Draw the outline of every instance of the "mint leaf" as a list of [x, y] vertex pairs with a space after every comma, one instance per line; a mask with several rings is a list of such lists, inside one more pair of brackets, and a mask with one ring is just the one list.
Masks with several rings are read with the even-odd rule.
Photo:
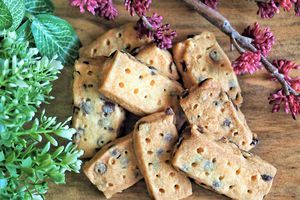
[[5, 4], [4, 4], [2, 0], [0, 0], [0, 30], [7, 29], [12, 26], [12, 22], [13, 20], [9, 10]]
[[54, 6], [51, 0], [26, 0], [25, 5], [26, 11], [27, 11], [35, 15], [40, 14], [53, 13], [54, 11]]
[[30, 44], [34, 44], [34, 41], [33, 36], [31, 32], [31, 22], [28, 20], [24, 22], [16, 31], [17, 34], [19, 38], [21, 38], [26, 41], [29, 41]]
[[16, 30], [18, 26], [19, 26], [23, 19], [25, 12], [25, 7], [24, 0], [3, 0], [1, 1], [5, 4], [9, 11], [11, 15], [12, 19], [12, 26], [8, 29], [11, 30]]
[[74, 30], [70, 24], [66, 21], [55, 16], [48, 14], [40, 14], [35, 17], [32, 22], [31, 29], [36, 45], [40, 52], [44, 56], [52, 57], [57, 54], [59, 60], [64, 64], [71, 65], [73, 64], [75, 60], [78, 56], [78, 51], [80, 46], [80, 42]]

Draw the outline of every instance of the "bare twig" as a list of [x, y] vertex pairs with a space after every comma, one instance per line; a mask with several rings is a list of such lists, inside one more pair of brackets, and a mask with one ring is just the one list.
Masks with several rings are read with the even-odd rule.
[[[242, 48], [253, 52], [257, 52], [257, 50], [251, 43], [252, 39], [241, 35], [232, 27], [227, 19], [218, 12], [215, 10], [209, 7], [200, 1], [198, 0], [183, 0], [188, 4], [211, 23], [224, 33], [228, 35], [232, 40], [234, 42], [240, 47], [242, 47]], [[261, 54], [261, 62], [269, 73], [279, 81], [286, 96], [288, 96], [291, 94], [295, 95], [299, 95], [289, 84], [285, 79], [283, 74], [279, 73], [278, 69], [265, 57]]]

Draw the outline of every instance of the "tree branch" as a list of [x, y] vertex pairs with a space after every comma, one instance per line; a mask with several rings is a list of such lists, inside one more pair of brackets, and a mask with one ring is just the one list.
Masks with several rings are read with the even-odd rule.
[[[242, 48], [253, 52], [257, 52], [257, 50], [251, 43], [252, 39], [241, 35], [232, 27], [227, 19], [218, 12], [215, 10], [209, 7], [200, 1], [198, 0], [183, 0], [187, 3], [201, 15], [220, 30], [227, 35], [234, 41], [236, 42], [238, 46]], [[283, 74], [279, 73], [278, 69], [265, 57], [261, 54], [261, 62], [264, 66], [267, 71], [274, 77], [275, 77], [282, 86], [282, 88], [286, 96], [288, 96], [291, 94], [295, 95], [299, 95], [289, 84], [285, 79]]]

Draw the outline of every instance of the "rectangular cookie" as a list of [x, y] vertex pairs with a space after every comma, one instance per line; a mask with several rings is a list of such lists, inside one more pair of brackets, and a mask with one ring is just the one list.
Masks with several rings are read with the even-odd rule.
[[173, 49], [174, 60], [182, 77], [186, 88], [190, 88], [208, 78], [212, 78], [220, 82], [224, 91], [228, 93], [229, 96], [236, 105], [240, 106], [243, 100], [241, 94], [241, 90], [236, 76], [231, 65], [231, 63], [227, 56], [219, 45], [213, 33], [206, 31], [201, 34], [188, 39], [175, 45]]
[[146, 183], [149, 194], [153, 199], [166, 200], [173, 199], [171, 200], [181, 199], [191, 195], [192, 193], [192, 188], [189, 179], [179, 172], [176, 171], [170, 163], [172, 150], [178, 138], [178, 134], [174, 124], [175, 118], [173, 111], [169, 107], [165, 112], [161, 112], [146, 116], [139, 120], [136, 124], [133, 135], [134, 150], [138, 159], [138, 165]]
[[111, 29], [104, 33], [102, 35], [89, 45], [81, 48], [80, 51], [80, 57], [90, 57], [105, 56], [109, 56], [114, 52], [117, 50], [123, 50], [130, 51], [137, 47], [140, 47], [150, 42], [151, 40], [147, 38], [144, 38], [140, 39], [137, 34], [137, 32], [135, 29], [135, 23], [129, 23], [116, 28]]
[[132, 133], [120, 138], [119, 138], [110, 143], [106, 145], [89, 161], [84, 164], [83, 170], [86, 175], [93, 184], [96, 185], [99, 190], [103, 192], [106, 198], [111, 198], [115, 194], [124, 190], [130, 187], [143, 178], [137, 166], [137, 163], [133, 148], [133, 144]]
[[196, 126], [194, 126], [189, 130], [185, 131], [183, 138], [178, 146], [172, 161], [174, 166], [196, 181], [196, 183], [207, 188], [209, 188], [221, 194], [223, 194], [233, 199], [248, 200], [261, 200], [269, 192], [272, 185], [273, 179], [276, 173], [277, 169], [259, 157], [245, 151], [240, 150], [235, 144], [226, 139], [214, 141], [198, 131]]
[[180, 104], [190, 124], [195, 124], [203, 129], [205, 133], [214, 139], [218, 139], [225, 137], [231, 140], [237, 144], [241, 149], [245, 150], [249, 150], [255, 146], [258, 141], [256, 137], [249, 128], [247, 124], [244, 116], [238, 107], [234, 105], [223, 90], [221, 86], [218, 82], [213, 79], [207, 79], [198, 85], [193, 87], [190, 91], [186, 90], [182, 95], [180, 102]]
[[150, 44], [141, 49], [135, 57], [142, 62], [149, 66], [153, 66], [154, 67], [163, 75], [168, 77], [173, 80], [178, 80], [179, 76], [171, 54], [168, 50], [161, 49], [159, 48], [154, 44]]
[[102, 146], [116, 138], [122, 123], [125, 117], [125, 113], [124, 109], [105, 98], [98, 90], [99, 78], [101, 75], [102, 66], [106, 58], [102, 57], [92, 59], [82, 58], [75, 62], [75, 66], [73, 88], [73, 104], [74, 102], [72, 125], [77, 131], [73, 138], [74, 142], [78, 145], [78, 148], [84, 150], [84, 154], [83, 157], [92, 157]]
[[181, 85], [177, 82], [170, 79], [158, 73], [156, 68], [147, 66], [136, 59], [132, 56], [124, 52], [116, 51], [114, 55], [105, 62], [103, 70], [103, 77], [100, 82], [99, 91], [108, 98], [117, 103], [129, 111], [137, 115], [141, 116], [161, 111], [170, 106], [175, 107], [179, 107], [178, 96], [181, 93], [182, 89]]

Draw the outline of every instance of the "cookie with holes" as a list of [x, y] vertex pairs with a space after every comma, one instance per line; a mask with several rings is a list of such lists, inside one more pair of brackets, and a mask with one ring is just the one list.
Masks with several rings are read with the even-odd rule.
[[155, 67], [161, 74], [166, 76], [173, 80], [178, 80], [179, 76], [171, 54], [168, 50], [164, 50], [159, 48], [154, 44], [150, 44], [140, 50], [138, 54], [135, 57], [147, 65]]
[[172, 150], [178, 138], [178, 134], [175, 125], [174, 126], [175, 117], [171, 109], [167, 109], [165, 112], [161, 112], [146, 116], [139, 120], [136, 124], [133, 135], [134, 150], [138, 159], [138, 166], [145, 180], [147, 187], [149, 193], [153, 199], [167, 200], [172, 199], [181, 199], [187, 197], [192, 194], [192, 188], [189, 179], [182, 174], [176, 171], [170, 163]]
[[190, 124], [198, 125], [201, 129], [205, 130], [206, 134], [214, 139], [218, 139], [225, 137], [231, 140], [237, 144], [240, 148], [245, 150], [249, 150], [254, 147], [257, 143], [257, 139], [256, 135], [252, 133], [246, 122], [245, 118], [243, 114], [238, 107], [234, 105], [228, 97], [228, 93], [224, 92], [220, 84], [216, 81], [212, 79], [207, 79], [198, 85], [193, 87], [189, 90], [184, 91], [181, 97], [180, 104]]
[[121, 50], [130, 51], [134, 49], [135, 48], [145, 45], [151, 41], [147, 38], [145, 38], [139, 39], [137, 33], [135, 29], [135, 24], [133, 23], [129, 23], [116, 28], [110, 29], [110, 30], [102, 34], [102, 35], [89, 45], [81, 48], [80, 51], [80, 57], [91, 57], [104, 56], [108, 56], [117, 50]]
[[240, 106], [243, 100], [241, 94], [241, 90], [236, 76], [232, 68], [231, 63], [227, 56], [223, 51], [219, 45], [213, 33], [205, 31], [201, 34], [188, 39], [175, 45], [173, 49], [173, 53], [175, 62], [182, 77], [186, 88], [190, 88], [195, 85], [208, 78], [213, 78], [221, 83], [223, 88], [236, 105]]
[[233, 199], [250, 200], [261, 200], [270, 191], [274, 177], [276, 173], [276, 168], [259, 157], [248, 152], [241, 150], [233, 143], [231, 141], [224, 138], [216, 141], [210, 139], [205, 134], [201, 133], [197, 126], [193, 126], [192, 128], [185, 131], [183, 138], [178, 145], [174, 156], [172, 162], [175, 167], [193, 179], [199, 184], [207, 188], [209, 188], [221, 194], [223, 194]]
[[100, 82], [99, 91], [108, 98], [117, 103], [129, 111], [137, 115], [141, 116], [161, 111], [172, 105], [174, 109], [179, 107], [178, 95], [182, 92], [182, 88], [180, 84], [158, 73], [157, 69], [151, 66], [147, 66], [132, 56], [124, 52], [116, 51], [105, 63], [103, 69], [103, 78]]
[[130, 187], [143, 178], [137, 166], [137, 163], [133, 148], [133, 142], [132, 133], [125, 136], [117, 139], [110, 143], [106, 145], [89, 161], [85, 163], [83, 170], [86, 175], [89, 179], [99, 190], [103, 192], [106, 198], [111, 198], [115, 194], [124, 190]]
[[104, 96], [99, 93], [98, 89], [99, 79], [101, 75], [102, 66], [105, 59], [104, 57], [100, 57], [93, 59], [82, 58], [75, 63], [74, 79], [73, 86], [73, 97], [74, 107], [72, 125], [77, 131], [73, 138], [79, 149], [84, 149], [84, 157], [91, 157], [95, 154], [97, 150], [110, 141], [114, 140], [117, 136], [122, 123], [125, 117], [125, 112], [123, 108], [105, 98]]

